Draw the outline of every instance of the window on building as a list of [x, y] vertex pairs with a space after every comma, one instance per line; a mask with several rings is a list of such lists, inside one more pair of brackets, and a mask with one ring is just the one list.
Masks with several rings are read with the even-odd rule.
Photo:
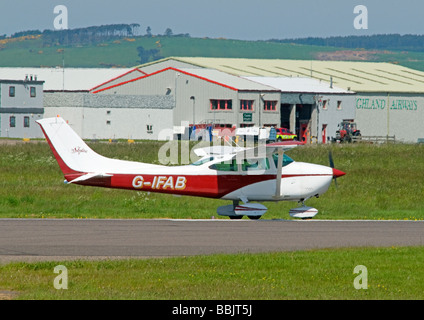
[[232, 128], [232, 124], [225, 124], [219, 123], [221, 124], [215, 124], [215, 128]]
[[254, 100], [240, 100], [240, 110], [253, 111]]
[[240, 123], [240, 128], [253, 127], [254, 125], [254, 123]]
[[109, 120], [107, 120], [106, 123], [107, 125], [111, 125], [111, 121]]
[[337, 101], [337, 110], [341, 110], [342, 108], [342, 101], [338, 100], [340, 101]]
[[9, 89], [9, 97], [15, 97], [15, 86], [10, 86]]
[[16, 126], [16, 117], [14, 116], [10, 116], [9, 120], [9, 124], [11, 128], [17, 127]]
[[147, 133], [153, 133], [153, 126], [151, 125], [147, 125]]
[[218, 110], [232, 110], [232, 100], [219, 100], [211, 99], [210, 102], [210, 109], [215, 111]]
[[323, 110], [327, 110], [328, 108], [328, 100], [323, 100], [322, 103], [322, 108]]
[[264, 111], [277, 111], [277, 101], [264, 101]]
[[30, 97], [36, 97], [36, 87], [30, 87]]
[[29, 116], [25, 116], [24, 119], [24, 126], [25, 128], [29, 128], [30, 126], [30, 120]]

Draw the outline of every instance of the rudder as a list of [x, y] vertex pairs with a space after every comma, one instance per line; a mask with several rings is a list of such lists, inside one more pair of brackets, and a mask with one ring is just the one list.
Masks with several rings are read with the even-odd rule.
[[104, 157], [96, 153], [89, 147], [61, 117], [57, 117], [55, 118], [48, 118], [36, 121], [40, 126], [60, 167], [64, 175], [74, 174], [86, 172], [93, 172], [99, 160], [104, 159]]

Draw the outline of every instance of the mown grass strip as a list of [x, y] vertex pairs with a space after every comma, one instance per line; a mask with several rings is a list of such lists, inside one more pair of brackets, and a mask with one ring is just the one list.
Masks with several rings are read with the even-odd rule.
[[[190, 257], [96, 261], [73, 261], [26, 263], [12, 263], [0, 266], [0, 290], [18, 293], [17, 299], [133, 299], [152, 300], [169, 299], [218, 300], [245, 299], [249, 300], [314, 299], [383, 299], [424, 299], [424, 272], [422, 266], [424, 259], [424, 247], [393, 247], [391, 248], [368, 248], [306, 251], [298, 252], [198, 256]], [[56, 265], [65, 265], [68, 273], [68, 289], [58, 290], [54, 288], [54, 279], [59, 275], [53, 271]], [[354, 281], [358, 276], [367, 281], [367, 289], [355, 289]], [[366, 267], [367, 273], [354, 273], [354, 268], [359, 265]]]

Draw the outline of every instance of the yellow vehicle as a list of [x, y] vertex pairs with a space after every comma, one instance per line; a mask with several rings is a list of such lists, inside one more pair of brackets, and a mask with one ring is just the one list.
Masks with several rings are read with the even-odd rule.
[[276, 128], [276, 141], [281, 142], [281, 141], [294, 140], [298, 137], [294, 134], [290, 132], [290, 130], [286, 128]]

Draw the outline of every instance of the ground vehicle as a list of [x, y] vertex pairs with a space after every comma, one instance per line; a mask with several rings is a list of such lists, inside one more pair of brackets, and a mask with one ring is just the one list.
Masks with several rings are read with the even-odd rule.
[[357, 126], [355, 122], [343, 121], [338, 126], [339, 129], [336, 131], [336, 135], [335, 140], [338, 142], [352, 142], [352, 137], [360, 137], [361, 135], [360, 130], [357, 129]]
[[297, 138], [297, 135], [294, 134], [290, 132], [290, 130], [286, 128], [276, 128], [276, 141], [280, 142], [282, 141], [293, 140]]

